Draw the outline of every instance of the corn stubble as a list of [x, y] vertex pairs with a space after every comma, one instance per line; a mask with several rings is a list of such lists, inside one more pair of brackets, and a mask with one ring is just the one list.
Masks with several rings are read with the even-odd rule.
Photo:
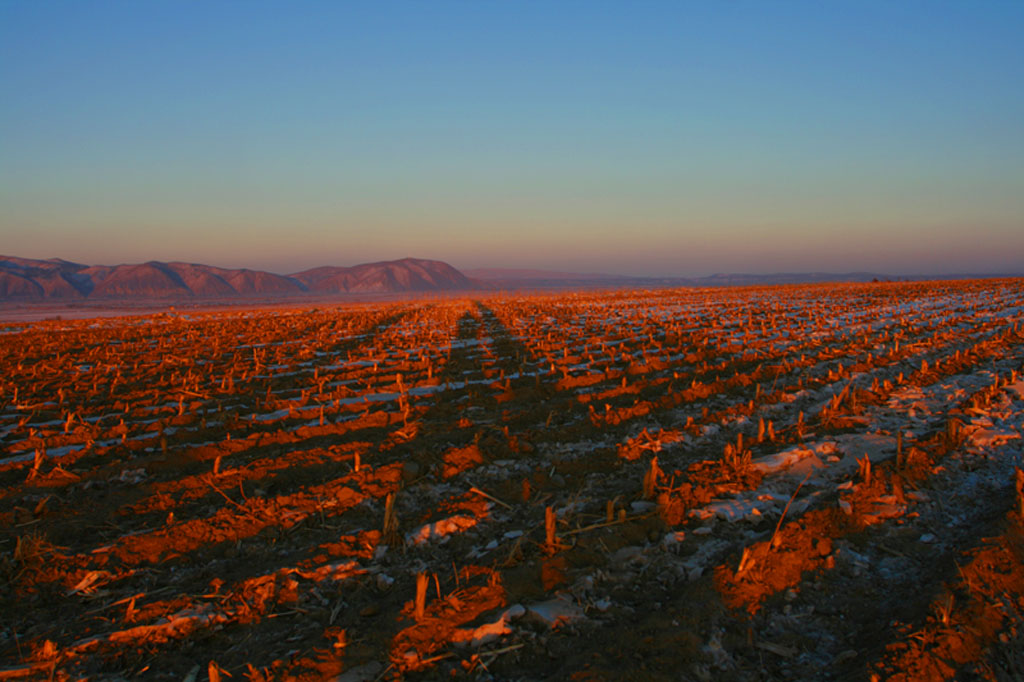
[[[594, 674], [655, 678], [668, 671], [697, 679], [811, 679], [831, 666], [851, 676], [907, 679], [939, 671], [995, 677], [1012, 668], [1024, 609], [995, 611], [993, 599], [1021, 600], [1021, 558], [1012, 550], [1024, 513], [1024, 473], [1009, 455], [1022, 353], [1020, 280], [535, 295], [298, 310], [228, 311], [11, 325], [0, 348], [0, 571], [5, 624], [3, 676], [73, 678], [207, 675], [210, 679], [330, 678], [354, 669], [366, 678], [397, 679], [415, 670], [458, 676], [484, 671], [497, 679]], [[903, 571], [961, 553], [960, 576], [946, 585], [921, 572], [919, 620], [902, 625], [880, 595], [871, 614], [843, 595], [889, 590], [874, 566], [898, 563]], [[993, 482], [974, 516], [957, 491], [969, 473]], [[821, 651], [778, 634], [800, 619], [827, 634]], [[940, 531], [954, 508], [967, 519], [1000, 518], [974, 531]], [[765, 464], [786, 453], [818, 461], [797, 474]], [[869, 436], [876, 450], [826, 450], [821, 446]], [[879, 639], [832, 647], [863, 631], [879, 631]], [[850, 607], [845, 620], [826, 616], [833, 601]]]

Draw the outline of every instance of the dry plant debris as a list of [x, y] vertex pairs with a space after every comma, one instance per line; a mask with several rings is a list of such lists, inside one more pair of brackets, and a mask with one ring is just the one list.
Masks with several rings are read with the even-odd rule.
[[1020, 279], [514, 296], [309, 309], [167, 314], [5, 325], [0, 340], [0, 679], [566, 679], [1018, 679], [1024, 669], [1024, 443], [1024, 288]]

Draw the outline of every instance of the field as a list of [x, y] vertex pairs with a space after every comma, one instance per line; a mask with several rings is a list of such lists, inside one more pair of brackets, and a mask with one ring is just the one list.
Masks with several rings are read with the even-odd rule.
[[537, 680], [1023, 679], [1024, 673], [1024, 378], [1024, 281], [972, 281], [506, 296], [293, 310], [229, 311], [0, 324], [0, 679], [450, 679]]

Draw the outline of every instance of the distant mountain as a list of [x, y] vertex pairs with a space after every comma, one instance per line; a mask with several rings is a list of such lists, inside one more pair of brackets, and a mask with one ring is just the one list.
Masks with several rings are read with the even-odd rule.
[[310, 291], [328, 293], [457, 290], [478, 288], [466, 275], [444, 262], [411, 258], [396, 261], [372, 263], [348, 267], [320, 267], [291, 275]]
[[92, 288], [86, 277], [79, 276], [79, 272], [88, 266], [59, 259], [39, 260], [0, 256], [0, 300], [63, 299], [81, 298], [89, 293]]
[[[229, 269], [193, 263], [151, 261], [138, 264], [88, 265], [57, 259], [39, 260], [0, 255], [0, 302], [40, 302], [183, 300], [194, 299], [221, 300], [342, 295], [471, 290], [547, 290], [741, 286], [835, 282], [891, 281], [891, 276], [868, 272], [836, 273], [784, 273], [762, 274], [722, 273], [696, 278], [627, 276], [597, 273], [578, 273], [530, 269], [478, 269], [462, 272], [441, 261], [410, 258], [345, 267], [324, 266], [288, 275], [245, 269]], [[898, 279], [962, 279], [997, 275], [961, 275], [903, 276]]]
[[261, 297], [304, 296], [315, 294], [419, 292], [480, 288], [479, 285], [448, 264], [438, 261], [408, 258], [397, 261], [366, 264], [349, 267], [322, 267], [288, 276], [246, 269], [228, 269], [199, 264], [152, 261], [140, 264], [102, 265], [89, 266], [58, 259], [40, 260], [0, 256], [0, 301], [169, 300], [201, 298], [220, 300]]

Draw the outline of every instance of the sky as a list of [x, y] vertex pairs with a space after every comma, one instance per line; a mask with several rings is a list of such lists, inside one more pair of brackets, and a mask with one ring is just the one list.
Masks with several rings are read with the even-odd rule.
[[288, 273], [319, 265], [346, 265], [411, 256], [444, 260], [460, 268], [511, 267], [661, 276], [700, 276], [717, 272], [858, 271], [911, 274], [1024, 272], [1024, 2], [857, 1], [421, 2], [220, 2], [0, 0], [0, 253], [33, 258], [58, 257], [87, 264], [177, 260]]

